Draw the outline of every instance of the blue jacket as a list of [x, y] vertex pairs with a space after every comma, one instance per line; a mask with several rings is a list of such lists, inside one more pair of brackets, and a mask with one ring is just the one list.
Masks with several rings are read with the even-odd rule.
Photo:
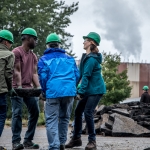
[[76, 94], [76, 85], [79, 79], [79, 71], [77, 68], [74, 58], [66, 54], [65, 55], [65, 50], [58, 48], [49, 48], [47, 49], [46, 49], [43, 56], [39, 59], [38, 66], [38, 73], [41, 86], [43, 91], [46, 96], [46, 98], [55, 98], [69, 96], [75, 96]]

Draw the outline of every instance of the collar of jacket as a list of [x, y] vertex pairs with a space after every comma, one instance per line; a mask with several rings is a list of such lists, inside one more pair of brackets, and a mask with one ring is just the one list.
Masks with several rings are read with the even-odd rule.
[[100, 53], [91, 53], [93, 52], [89, 53], [86, 57], [98, 57], [102, 54]]
[[45, 50], [44, 53], [45, 54], [51, 53], [54, 52], [58, 52], [65, 53], [65, 50], [64, 49], [56, 48], [49, 48]]
[[0, 51], [8, 50], [9, 52], [9, 50], [6, 45], [2, 44], [1, 42], [0, 44]]
[[100, 64], [101, 64], [101, 59], [100, 61], [99, 59], [101, 55], [101, 53], [89, 53], [87, 56], [86, 53], [83, 53], [81, 59], [81, 63], [83, 63], [87, 58], [92, 57], [93, 57], [99, 60]]

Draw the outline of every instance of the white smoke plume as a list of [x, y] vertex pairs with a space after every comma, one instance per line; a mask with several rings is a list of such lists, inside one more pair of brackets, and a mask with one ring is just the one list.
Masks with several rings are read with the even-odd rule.
[[95, 0], [95, 7], [94, 14], [96, 19], [96, 23], [97, 27], [98, 27], [105, 31], [102, 36], [108, 40], [112, 41], [115, 48], [120, 52], [121, 52], [122, 56], [126, 59], [131, 55], [132, 55], [136, 58], [134, 59], [139, 59], [142, 48], [142, 40], [140, 32], [140, 29], [141, 23], [139, 19], [138, 14], [134, 9], [134, 4], [133, 2], [130, 6], [130, 1], [126, 0]]

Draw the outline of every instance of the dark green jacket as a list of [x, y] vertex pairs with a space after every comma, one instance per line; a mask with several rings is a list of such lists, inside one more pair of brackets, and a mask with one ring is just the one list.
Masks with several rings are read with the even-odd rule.
[[100, 65], [102, 62], [102, 55], [100, 53], [96, 54], [95, 53], [91, 53], [87, 55], [85, 54], [83, 54], [80, 64], [80, 73], [81, 85], [78, 91], [79, 94], [82, 94], [87, 96], [90, 95], [102, 94], [106, 93], [106, 88], [101, 72], [101, 65]]
[[4, 93], [9, 91], [7, 90], [11, 90], [12, 86], [12, 78], [13, 74], [14, 60], [15, 58], [13, 53], [9, 51], [5, 45], [4, 44], [0, 44], [0, 93]]

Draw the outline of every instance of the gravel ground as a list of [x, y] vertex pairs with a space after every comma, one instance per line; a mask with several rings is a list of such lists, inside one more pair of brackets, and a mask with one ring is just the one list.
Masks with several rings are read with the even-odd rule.
[[[144, 150], [144, 148], [146, 148], [150, 147], [150, 138], [140, 138], [122, 137], [105, 137], [98, 135], [97, 138], [97, 150]], [[46, 136], [46, 132], [45, 127], [37, 127], [35, 135], [34, 142], [39, 144], [40, 146], [40, 150], [47, 150], [48, 148], [48, 144]], [[5, 127], [2, 137], [0, 139], [0, 144], [1, 146], [5, 146], [8, 149], [6, 150], [11, 150], [11, 136], [12, 138], [11, 128], [9, 127]], [[85, 147], [87, 143], [87, 135], [82, 135], [82, 138], [83, 144], [81, 147], [73, 148], [72, 149], [73, 150], [84, 150]], [[25, 126], [22, 131], [22, 137], [23, 139], [26, 130]], [[69, 139], [69, 133], [68, 135], [68, 141]], [[68, 149], [68, 150], [72, 150], [70, 149]]]

